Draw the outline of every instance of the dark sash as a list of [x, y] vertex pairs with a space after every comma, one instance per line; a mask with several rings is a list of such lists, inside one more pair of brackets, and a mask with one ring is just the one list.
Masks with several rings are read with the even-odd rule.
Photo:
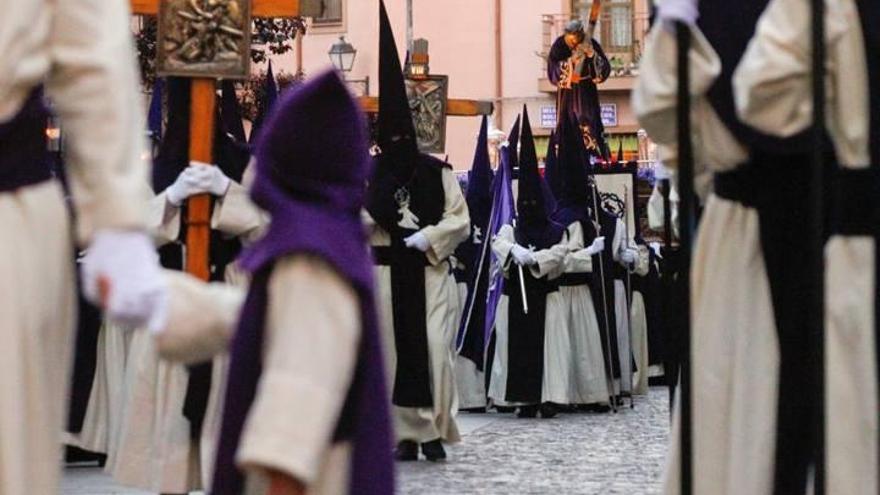
[[0, 124], [0, 193], [7, 192], [49, 180], [51, 176], [46, 137], [46, 128], [49, 114], [43, 102], [42, 88], [37, 88], [32, 92], [19, 111], [11, 120]]
[[809, 229], [808, 216], [801, 214], [808, 209], [809, 195], [804, 192], [809, 180], [811, 163], [806, 155], [763, 154], [755, 152], [749, 163], [738, 170], [715, 176], [716, 195], [758, 210], [761, 247], [770, 288], [780, 354], [775, 457], [775, 493], [800, 493], [804, 489], [812, 456], [814, 411], [817, 398], [812, 383], [813, 374], [804, 368], [810, 362], [811, 340], [808, 334], [810, 313], [806, 305], [810, 299], [810, 274], [806, 271], [808, 251], [803, 246], [803, 233]]
[[392, 399], [394, 405], [402, 407], [433, 408], [433, 402], [429, 364], [430, 363], [427, 332], [427, 306], [425, 288], [425, 268], [428, 264], [426, 255], [418, 250], [407, 248], [400, 239], [394, 239], [391, 247], [373, 247], [376, 265], [389, 266], [391, 271], [392, 311], [397, 361]]
[[547, 294], [558, 290], [558, 284], [534, 277], [528, 268], [523, 268], [524, 279], [529, 310], [528, 315], [524, 313], [519, 271], [518, 266], [511, 266], [509, 277], [504, 286], [504, 292], [508, 297], [508, 372], [505, 401], [510, 402], [518, 402], [536, 404], [541, 402], [544, 362], [544, 346]]

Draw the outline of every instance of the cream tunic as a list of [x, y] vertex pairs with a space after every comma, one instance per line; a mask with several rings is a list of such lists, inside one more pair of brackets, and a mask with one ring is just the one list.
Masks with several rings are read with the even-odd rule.
[[[571, 344], [571, 387], [569, 404], [582, 404], [607, 403], [609, 398], [609, 385], [603, 350], [606, 344], [602, 339], [592, 294], [588, 285], [570, 287], [560, 287]], [[588, 256], [582, 251], [584, 247], [584, 234], [581, 222], [576, 222], [567, 227], [568, 251], [564, 260], [564, 273], [569, 274], [593, 273], [592, 256]]]
[[[547, 295], [546, 301], [544, 351], [544, 366], [542, 378], [542, 402], [568, 404], [571, 390], [571, 347], [563, 296], [557, 291]], [[488, 396], [496, 406], [530, 405], [506, 402], [506, 393], [509, 365], [508, 355], [509, 321], [509, 295], [501, 295], [496, 312], [495, 327], [496, 345], [493, 360]], [[527, 268], [535, 278], [547, 277], [552, 281], [563, 274], [565, 256], [568, 251], [568, 240], [563, 238], [558, 244], [550, 248], [533, 253], [537, 263]], [[503, 269], [505, 273], [518, 269], [509, 253], [516, 244], [513, 226], [504, 225], [492, 241], [492, 248], [497, 259], [504, 260]], [[520, 287], [508, 287], [513, 297], [521, 297]]]
[[[445, 204], [443, 217], [439, 223], [422, 229], [431, 246], [426, 255], [430, 264], [425, 269], [425, 280], [428, 346], [433, 408], [408, 408], [393, 406], [395, 432], [398, 440], [411, 440], [422, 443], [438, 439], [451, 443], [459, 441], [460, 437], [455, 420], [458, 409], [453, 348], [458, 322], [453, 320], [454, 312], [450, 310], [450, 295], [454, 289], [454, 280], [449, 276], [447, 259], [453, 254], [458, 245], [468, 237], [470, 222], [467, 206], [456, 178], [451, 170], [443, 169], [442, 178], [445, 195]], [[390, 390], [392, 390], [396, 367], [396, 350], [394, 342], [393, 312], [391, 282], [391, 269], [387, 266], [376, 266], [378, 308], [380, 316], [380, 327], [383, 338]], [[391, 242], [389, 234], [377, 224], [365, 212], [364, 216], [370, 230], [370, 242], [373, 247], [389, 246]]]
[[[257, 396], [247, 418], [236, 462], [249, 475], [245, 494], [265, 494], [266, 470], [279, 471], [306, 484], [308, 495], [331, 495], [348, 493], [351, 445], [347, 443], [332, 445], [331, 439], [353, 378], [361, 329], [360, 311], [356, 292], [322, 260], [309, 256], [291, 256], [277, 261], [269, 280], [266, 337], [264, 344], [264, 370], [258, 386]], [[226, 350], [237, 324], [244, 297], [243, 288], [220, 284], [205, 284], [179, 272], [168, 272], [174, 297], [167, 329], [156, 338], [156, 346], [165, 358], [189, 362], [199, 362]]]
[[[874, 295], [877, 289], [874, 277], [874, 240], [867, 237], [833, 237], [826, 246], [826, 432], [828, 493], [875, 494], [880, 490], [877, 474], [878, 409], [875, 346]], [[735, 92], [738, 110], [746, 122], [770, 134], [788, 136], [808, 128], [812, 122], [811, 55], [810, 12], [808, 3], [795, 0], [773, 0], [763, 15], [756, 34], [735, 76]], [[870, 163], [868, 130], [870, 117], [865, 52], [861, 23], [853, 0], [826, 1], [827, 84], [828, 98], [827, 124], [841, 167], [864, 168]]]
[[[0, 22], [0, 123], [14, 117], [35, 86], [45, 83], [56, 112], [64, 122], [66, 141], [66, 164], [78, 220], [76, 227], [81, 241], [88, 241], [96, 229], [111, 228], [140, 229], [146, 227], [143, 212], [148, 197], [146, 167], [141, 158], [145, 146], [141, 138], [143, 126], [127, 1], [119, 0], [2, 0]], [[0, 287], [0, 335], [5, 344], [0, 352], [0, 490], [3, 495], [48, 494], [57, 492], [60, 473], [60, 439], [67, 402], [67, 386], [76, 308], [72, 253], [73, 238], [61, 188], [54, 181], [0, 194], [0, 224], [8, 233], [0, 249], [0, 271], [5, 282]]]
[[[213, 467], [216, 438], [219, 432], [221, 403], [224, 394], [228, 359], [223, 353], [213, 358], [211, 387], [200, 442], [194, 443], [190, 437], [190, 423], [182, 412], [188, 384], [189, 374], [185, 366], [160, 359], [153, 341], [145, 331], [133, 336], [125, 379], [125, 397], [118, 443], [106, 466], [118, 482], [129, 486], [166, 493], [184, 493], [200, 489], [210, 481]], [[251, 203], [246, 189], [232, 181], [226, 195], [216, 201], [212, 218], [212, 229], [247, 239], [257, 235], [266, 224], [266, 216]], [[178, 240], [181, 226], [181, 209], [169, 204], [164, 191], [153, 200], [154, 234], [159, 245]], [[246, 277], [231, 264], [226, 270], [226, 282], [238, 286], [246, 286]]]
[[[760, 242], [757, 210], [709, 194], [695, 246], [691, 277], [693, 448], [694, 493], [719, 495], [768, 494], [772, 491], [778, 371], [778, 346], [769, 288]], [[746, 152], [720, 120], [706, 99], [706, 93], [721, 71], [719, 58], [702, 34], [693, 29], [690, 55], [693, 134], [697, 173], [731, 171], [746, 159]], [[672, 31], [659, 24], [650, 34], [650, 41], [640, 68], [641, 73], [633, 98], [634, 109], [650, 135], [661, 144], [672, 147], [676, 144], [675, 117], [677, 103], [676, 40]], [[679, 416], [676, 411], [664, 481], [665, 494], [679, 493]], [[676, 166], [675, 160], [667, 160], [667, 165]]]
[[[637, 367], [634, 376], [633, 394], [644, 395], [648, 393], [650, 371], [648, 340], [648, 328], [646, 307], [643, 295], [640, 291], [633, 290], [630, 312], [630, 319], [632, 326], [632, 344], [633, 356]], [[632, 270], [633, 276], [644, 277], [649, 274], [649, 257], [648, 248], [644, 246], [638, 246], [638, 255], [636, 263]]]

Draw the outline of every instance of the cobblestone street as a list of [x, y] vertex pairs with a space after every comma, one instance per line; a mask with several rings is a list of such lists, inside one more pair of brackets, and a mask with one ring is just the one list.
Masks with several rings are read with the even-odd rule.
[[[521, 494], [583, 495], [603, 494], [652, 495], [660, 493], [660, 480], [668, 436], [668, 410], [667, 391], [662, 388], [652, 388], [649, 397], [636, 398], [636, 409], [623, 408], [618, 414], [565, 414], [550, 420], [522, 420], [509, 415], [490, 414], [486, 415], [461, 414], [460, 422], [464, 435], [463, 443], [448, 448], [450, 460], [440, 465], [423, 462], [399, 465], [399, 493], [404, 495]], [[95, 468], [67, 469], [62, 488], [63, 495], [139, 495], [145, 492], [120, 488], [107, 476]]]

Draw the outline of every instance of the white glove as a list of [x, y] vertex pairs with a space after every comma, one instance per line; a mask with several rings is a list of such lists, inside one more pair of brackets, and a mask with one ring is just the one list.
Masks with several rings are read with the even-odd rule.
[[657, 18], [667, 25], [671, 25], [677, 22], [681, 22], [689, 26], [694, 26], [699, 16], [699, 9], [697, 4], [697, 0], [662, 0], [658, 8]]
[[431, 247], [430, 242], [424, 234], [420, 232], [416, 232], [416, 233], [404, 239], [404, 242], [407, 247], [412, 249], [416, 249], [423, 252], [427, 252]]
[[217, 196], [225, 195], [231, 180], [216, 166], [203, 164], [199, 162], [190, 162], [190, 166], [183, 171], [172, 185], [167, 188], [166, 193], [169, 203], [175, 206], [180, 206], [184, 200], [194, 195], [208, 193]]
[[164, 326], [167, 313], [168, 296], [155, 248], [147, 234], [138, 231], [102, 230], [96, 233], [93, 241], [82, 262], [83, 287], [86, 298], [104, 309], [109, 319], [124, 326], [141, 327], [146, 326], [154, 332]]
[[592, 243], [591, 245], [584, 249], [584, 250], [588, 256], [592, 256], [604, 251], [605, 247], [605, 237], [597, 237]]
[[620, 261], [626, 264], [633, 264], [636, 260], [636, 253], [629, 249], [624, 249], [620, 254]]
[[519, 245], [514, 245], [511, 251], [511, 255], [516, 263], [521, 266], [529, 266], [538, 263], [531, 251]]

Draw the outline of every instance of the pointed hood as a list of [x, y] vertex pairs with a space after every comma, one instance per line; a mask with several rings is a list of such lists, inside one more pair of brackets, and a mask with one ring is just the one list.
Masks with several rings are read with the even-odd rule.
[[225, 132], [231, 136], [236, 141], [241, 143], [246, 141], [246, 137], [242, 119], [241, 111], [233, 81], [229, 80], [222, 81], [221, 109], [221, 113], [223, 120]]
[[559, 199], [561, 192], [560, 173], [558, 164], [557, 149], [558, 138], [554, 129], [549, 138], [547, 153], [545, 160], [544, 178], [555, 198]]
[[466, 198], [471, 215], [472, 223], [479, 225], [484, 228], [490, 214], [492, 199], [492, 183], [494, 176], [490, 163], [488, 144], [488, 116], [483, 116], [482, 124], [478, 138], [472, 167], [468, 175], [468, 185]]
[[161, 139], [163, 118], [162, 108], [163, 104], [164, 83], [164, 79], [160, 78], [156, 78], [153, 87], [153, 91], [148, 113], [148, 129], [151, 135], [150, 137], [157, 141]]
[[517, 206], [518, 221], [517, 230], [517, 238], [519, 243], [526, 245], [531, 245], [541, 248], [546, 247], [543, 234], [548, 223], [547, 200], [539, 170], [533, 135], [530, 124], [527, 109], [524, 108], [522, 119], [522, 143], [520, 155]]
[[159, 194], [173, 183], [188, 164], [189, 127], [190, 105], [190, 85], [188, 79], [178, 78], [168, 78], [165, 87], [167, 94], [167, 123], [154, 163], [152, 171], [152, 179], [154, 191]]
[[510, 177], [516, 177], [514, 171], [518, 172], [519, 164], [519, 154], [521, 117], [518, 115], [516, 120], [508, 135], [507, 146], [502, 150], [506, 158], [506, 164], [510, 173]]
[[266, 76], [263, 85], [262, 96], [258, 102], [258, 113], [253, 123], [250, 139], [252, 143], [256, 142], [261, 128], [268, 117], [278, 97], [278, 90], [277, 83], [275, 78], [271, 60], [269, 60]]
[[396, 177], [400, 180], [407, 180], [412, 174], [415, 167], [415, 158], [418, 153], [418, 147], [416, 133], [409, 104], [404, 77], [393, 32], [385, 6], [384, 1], [380, 0], [379, 27], [379, 104], [377, 141], [383, 155], [389, 158]]
[[244, 475], [236, 466], [235, 459], [245, 422], [256, 396], [261, 373], [265, 318], [269, 295], [269, 268], [280, 258], [294, 254], [309, 254], [322, 259], [356, 291], [360, 303], [361, 333], [353, 380], [333, 436], [337, 440], [351, 442], [352, 450], [348, 492], [369, 495], [392, 495], [394, 490], [391, 429], [381, 344], [373, 290], [374, 276], [368, 241], [360, 216], [364, 198], [363, 189], [370, 172], [366, 119], [336, 71], [327, 71], [285, 94], [267, 120], [258, 142], [256, 173], [252, 194], [254, 201], [268, 211], [272, 219], [265, 236], [246, 250], [240, 264], [254, 275], [231, 350], [230, 381], [227, 390], [212, 493], [216, 495], [238, 495], [243, 491]]
[[[160, 193], [173, 183], [184, 169], [189, 165], [190, 99], [191, 84], [189, 79], [172, 77], [166, 80], [168, 122], [153, 165], [153, 185], [155, 193]], [[249, 160], [249, 151], [234, 141], [226, 131], [226, 121], [218, 108], [216, 119], [213, 149], [213, 160], [226, 176], [239, 183]]]
[[584, 145], [578, 124], [572, 116], [561, 120], [557, 133], [558, 147], [558, 162], [560, 191], [557, 197], [560, 203], [567, 205], [577, 205], [586, 204], [589, 197], [589, 190], [587, 182], [587, 166], [589, 162], [589, 154]]
[[[364, 118], [348, 91], [336, 73], [328, 70], [283, 100], [267, 119], [267, 125], [257, 143], [257, 174], [272, 179], [273, 183], [284, 188], [293, 195], [299, 193], [309, 200], [322, 199], [321, 203], [346, 211], [359, 211], [364, 196], [363, 191], [367, 176], [368, 164], [363, 162], [366, 155], [366, 142]], [[259, 205], [270, 211], [273, 205], [265, 202], [260, 189], [255, 186], [253, 196]]]

